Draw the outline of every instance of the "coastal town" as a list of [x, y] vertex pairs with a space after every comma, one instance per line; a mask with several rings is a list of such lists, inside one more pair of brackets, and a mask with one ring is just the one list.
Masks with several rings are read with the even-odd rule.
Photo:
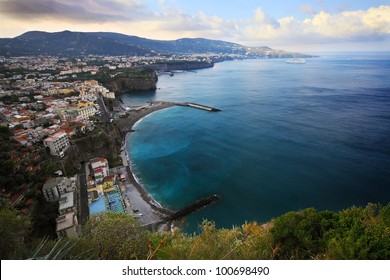
[[[98, 79], [103, 71], [112, 71], [111, 78], [126, 70], [142, 71], [164, 58], [158, 57], [90, 57], [71, 59], [55, 57], [34, 57], [0, 58], [0, 125], [8, 140], [12, 142], [12, 147], [2, 146], [2, 170], [13, 176], [2, 176], [1, 185], [1, 196], [28, 216], [33, 211], [34, 205], [34, 192], [42, 193], [47, 203], [58, 203], [56, 223], [56, 236], [78, 236], [89, 216], [107, 211], [127, 213], [139, 220], [142, 225], [152, 225], [160, 220], [165, 215], [170, 214], [169, 210], [164, 209], [147, 194], [134, 178], [129, 167], [124, 142], [124, 137], [138, 119], [152, 111], [174, 105], [169, 103], [150, 104], [138, 107], [124, 108], [116, 98], [116, 93], [105, 87]], [[89, 139], [90, 135], [98, 135], [99, 139], [116, 131], [120, 133], [120, 139], [110, 146], [110, 136], [105, 141], [104, 146], [89, 152], [79, 143]], [[193, 62], [210, 63], [209, 58], [203, 57], [182, 56], [170, 58], [183, 63]], [[108, 153], [110, 158], [104, 158]]]

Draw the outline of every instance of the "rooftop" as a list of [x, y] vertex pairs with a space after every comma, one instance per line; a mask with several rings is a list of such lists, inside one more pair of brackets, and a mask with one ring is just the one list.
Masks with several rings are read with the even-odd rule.
[[75, 214], [74, 212], [70, 212], [70, 213], [65, 214], [58, 217], [56, 220], [57, 225], [56, 226], [56, 232], [58, 232], [64, 230], [65, 230], [74, 226], [74, 218]]
[[58, 131], [58, 132], [45, 139], [47, 141], [53, 141], [58, 139], [62, 137], [68, 135], [63, 131]]
[[47, 190], [55, 188], [57, 185], [61, 184], [64, 178], [65, 177], [57, 177], [55, 178], [51, 178], [47, 180], [43, 186], [42, 190]]
[[60, 195], [59, 206], [59, 211], [66, 210], [66, 209], [74, 207], [74, 192], [68, 192]]

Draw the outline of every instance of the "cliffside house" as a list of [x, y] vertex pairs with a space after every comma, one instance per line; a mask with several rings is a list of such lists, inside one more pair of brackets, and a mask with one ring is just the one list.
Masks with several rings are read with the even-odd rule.
[[59, 202], [59, 214], [61, 215], [72, 212], [75, 212], [76, 209], [75, 204], [74, 197], [74, 193], [73, 191], [71, 192], [67, 192], [60, 195]]
[[45, 198], [47, 202], [54, 202], [59, 200], [61, 194], [74, 191], [76, 186], [75, 183], [75, 178], [59, 177], [55, 178], [51, 178], [46, 181], [42, 188], [42, 191]]
[[58, 131], [58, 132], [50, 136], [43, 141], [45, 147], [49, 147], [51, 155], [59, 156], [63, 154], [63, 153], [70, 145], [69, 139], [67, 134], [66, 133], [62, 131]]
[[95, 183], [98, 184], [102, 183], [105, 177], [107, 177], [109, 174], [109, 168], [107, 159], [106, 159], [102, 157], [98, 157], [100, 158], [95, 158], [90, 160], [91, 169], [95, 179]]
[[58, 237], [78, 237], [77, 231], [78, 221], [75, 212], [71, 212], [60, 216], [56, 219], [56, 232]]

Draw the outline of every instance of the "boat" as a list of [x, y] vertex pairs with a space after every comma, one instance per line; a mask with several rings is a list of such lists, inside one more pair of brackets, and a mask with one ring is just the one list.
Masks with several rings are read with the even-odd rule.
[[295, 64], [302, 64], [306, 63], [306, 60], [304, 59], [290, 59], [286, 61], [286, 63]]

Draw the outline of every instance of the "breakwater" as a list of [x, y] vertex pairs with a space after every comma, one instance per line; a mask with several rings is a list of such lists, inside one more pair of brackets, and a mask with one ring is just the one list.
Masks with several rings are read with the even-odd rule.
[[212, 107], [195, 103], [187, 102], [185, 103], [180, 103], [177, 105], [190, 107], [207, 111], [214, 112], [218, 112], [222, 110]]
[[191, 214], [196, 211], [206, 207], [218, 201], [221, 198], [216, 194], [214, 194], [207, 197], [201, 199], [193, 203], [178, 211], [169, 214], [165, 213], [165, 217], [158, 221], [149, 224], [143, 225], [144, 228], [149, 230], [151, 231], [155, 231], [159, 230], [161, 225], [173, 222], [181, 219]]
[[188, 206], [172, 214], [167, 217], [162, 221], [163, 223], [170, 222], [172, 221], [181, 219], [198, 210], [208, 206], [215, 202], [219, 200], [219, 196], [216, 194], [214, 194], [207, 197], [203, 198]]

